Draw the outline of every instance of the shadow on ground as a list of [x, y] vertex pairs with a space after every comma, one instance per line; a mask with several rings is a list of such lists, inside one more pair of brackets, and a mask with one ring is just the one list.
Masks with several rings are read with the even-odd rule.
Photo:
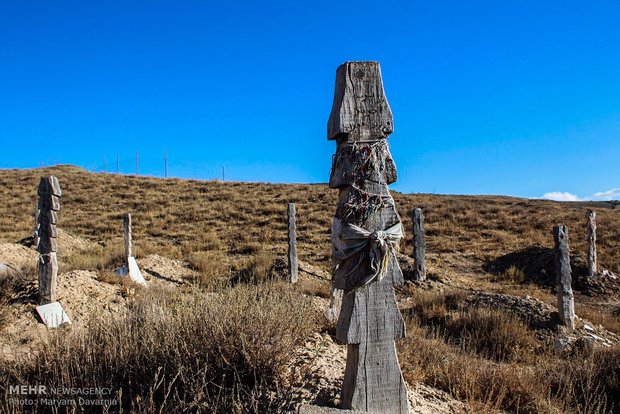
[[[556, 284], [555, 267], [555, 257], [554, 250], [550, 248], [538, 246], [530, 246], [522, 250], [515, 252], [509, 253], [488, 261], [483, 266], [484, 270], [496, 276], [500, 277], [517, 269], [521, 272], [525, 279], [523, 282], [531, 281], [541, 286], [554, 288]], [[584, 259], [577, 255], [570, 255], [571, 267], [573, 278], [573, 285], [577, 289], [583, 284], [582, 281], [587, 277], [587, 267]]]

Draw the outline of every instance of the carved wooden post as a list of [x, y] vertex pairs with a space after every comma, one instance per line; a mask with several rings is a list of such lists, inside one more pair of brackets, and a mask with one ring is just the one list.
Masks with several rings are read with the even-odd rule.
[[597, 263], [596, 240], [596, 215], [595, 211], [591, 210], [587, 210], [587, 217], [588, 221], [587, 226], [588, 250], [588, 275], [592, 277], [596, 276], [597, 272]]
[[297, 282], [298, 278], [298, 264], [297, 251], [296, 232], [295, 209], [295, 203], [288, 203], [287, 213], [288, 223], [288, 272], [291, 284]]
[[126, 212], [123, 216], [124, 232], [125, 253], [125, 257], [127, 265], [127, 268], [129, 268], [128, 261], [131, 256], [132, 258], [132, 229], [131, 214]]
[[425, 247], [424, 224], [424, 218], [422, 210], [420, 208], [416, 208], [413, 213], [413, 242], [414, 262], [415, 266], [414, 275], [415, 280], [422, 281], [426, 279], [425, 256]]
[[57, 298], [56, 293], [58, 266], [56, 251], [57, 251], [57, 240], [58, 234], [56, 226], [58, 219], [58, 212], [60, 209], [60, 198], [62, 194], [57, 177], [51, 176], [49, 177], [41, 177], [40, 183], [38, 189], [39, 200], [38, 205], [38, 227], [37, 231], [39, 256], [38, 269], [38, 287], [41, 304], [45, 304], [55, 302]]
[[572, 283], [568, 237], [566, 226], [554, 226], [555, 255], [558, 310], [561, 320], [570, 330], [574, 330], [574, 302], [571, 281]]
[[388, 188], [397, 178], [396, 169], [386, 139], [393, 130], [392, 114], [383, 90], [380, 68], [378, 62], [347, 62], [337, 69], [334, 101], [328, 124], [328, 139], [338, 141], [332, 165], [329, 187], [339, 189], [340, 193], [332, 229], [333, 284], [335, 288], [344, 290], [341, 310], [337, 326], [337, 338], [348, 345], [346, 369], [342, 393], [343, 408], [379, 413], [404, 413], [408, 410], [407, 389], [401, 373], [395, 347], [395, 338], [405, 337], [404, 322], [396, 305], [394, 287], [403, 283], [403, 275], [395, 256], [394, 249], [403, 235], [401, 221]]

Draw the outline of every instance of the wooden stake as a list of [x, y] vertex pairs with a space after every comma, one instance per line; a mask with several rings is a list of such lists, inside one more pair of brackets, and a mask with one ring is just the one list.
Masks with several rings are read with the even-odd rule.
[[297, 282], [298, 278], [298, 263], [297, 250], [296, 231], [295, 208], [295, 203], [288, 203], [287, 213], [288, 225], [288, 233], [287, 237], [288, 241], [288, 269], [289, 279], [291, 283]]

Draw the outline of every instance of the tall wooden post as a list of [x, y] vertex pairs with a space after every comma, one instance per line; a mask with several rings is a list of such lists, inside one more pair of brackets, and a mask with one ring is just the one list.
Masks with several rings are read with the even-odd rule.
[[138, 175], [138, 152], [136, 152], [136, 175]]
[[566, 226], [554, 226], [555, 256], [556, 273], [558, 310], [560, 318], [570, 331], [574, 329], [574, 301], [572, 289], [572, 281], [570, 261], [570, 256], [567, 231]]
[[62, 194], [58, 179], [52, 175], [48, 177], [41, 177], [40, 183], [38, 189], [39, 200], [38, 209], [39, 213], [37, 234], [38, 238], [38, 249], [39, 253], [38, 272], [38, 287], [40, 303], [44, 304], [55, 302], [57, 298], [56, 292], [58, 268], [57, 255], [57, 240], [58, 234], [56, 226], [58, 219], [58, 212], [60, 209], [60, 198]]
[[413, 213], [413, 240], [414, 266], [415, 264], [414, 277], [415, 280], [422, 281], [426, 279], [425, 256], [425, 246], [424, 223], [424, 218], [422, 210], [420, 208], [416, 208]]
[[380, 68], [378, 62], [346, 62], [337, 69], [334, 101], [328, 124], [328, 139], [337, 141], [336, 153], [333, 159], [329, 186], [340, 191], [332, 229], [333, 286], [344, 291], [337, 327], [337, 338], [347, 344], [347, 361], [342, 393], [343, 408], [379, 413], [404, 413], [408, 412], [407, 389], [401, 373], [395, 347], [395, 339], [405, 337], [405, 325], [396, 304], [394, 287], [405, 282], [394, 252], [403, 235], [401, 221], [387, 186], [397, 180], [396, 168], [388, 147], [386, 139], [393, 130], [392, 114], [383, 90]]
[[121, 174], [120, 173], [120, 167], [119, 156], [117, 153], [117, 175]]
[[164, 153], [165, 172], [165, 178], [169, 177], [168, 176], [167, 158], [167, 153], [165, 152]]
[[297, 247], [296, 234], [295, 203], [288, 203], [287, 213], [288, 227], [288, 269], [289, 279], [291, 283], [295, 283], [298, 279], [298, 268]]
[[587, 228], [588, 250], [588, 275], [592, 277], [596, 276], [597, 272], [597, 262], [596, 239], [596, 215], [595, 211], [591, 210], [587, 210]]

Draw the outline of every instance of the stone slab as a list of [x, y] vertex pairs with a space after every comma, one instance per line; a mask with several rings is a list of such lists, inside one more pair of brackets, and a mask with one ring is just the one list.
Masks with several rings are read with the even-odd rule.
[[139, 267], [134, 257], [130, 256], [128, 259], [129, 275], [130, 279], [135, 282], [141, 285], [146, 286], [146, 281], [143, 276]]
[[36, 307], [36, 310], [41, 319], [45, 324], [49, 328], [56, 328], [66, 323], [71, 325], [71, 321], [60, 303], [58, 301]]

